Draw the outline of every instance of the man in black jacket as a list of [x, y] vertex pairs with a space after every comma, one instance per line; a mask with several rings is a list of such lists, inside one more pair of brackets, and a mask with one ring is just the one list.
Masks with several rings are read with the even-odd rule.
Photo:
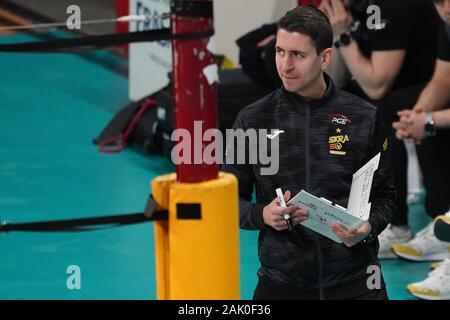
[[[335, 88], [332, 79], [323, 72], [331, 60], [333, 34], [328, 18], [316, 8], [308, 6], [292, 9], [279, 21], [276, 44], [276, 63], [283, 87], [243, 109], [235, 120], [234, 129], [252, 130], [277, 128], [279, 135], [269, 135], [268, 139], [279, 139], [279, 154], [279, 169], [275, 175], [261, 175], [262, 164], [236, 164], [226, 163], [222, 170], [235, 174], [239, 180], [240, 210], [240, 226], [245, 229], [260, 230], [258, 245], [258, 250], [261, 266], [258, 272], [259, 281], [254, 294], [254, 299], [388, 299], [377, 256], [378, 246], [377, 236], [383, 231], [389, 222], [394, 207], [395, 195], [388, 157], [389, 146], [382, 122], [374, 106], [355, 96]], [[353, 173], [379, 152], [381, 156], [379, 167], [374, 176], [370, 200], [372, 204], [369, 221], [358, 229], [349, 229], [337, 223], [331, 227], [343, 243], [339, 244], [299, 224], [309, 217], [307, 212], [294, 206], [282, 208], [275, 198], [275, 189], [280, 187], [295, 194], [303, 189], [319, 197], [324, 197], [342, 206], [347, 205]], [[284, 214], [290, 214], [295, 226], [293, 232], [288, 232]], [[254, 184], [256, 188], [256, 203], [251, 202]], [[285, 199], [289, 200], [291, 193], [285, 192]]]

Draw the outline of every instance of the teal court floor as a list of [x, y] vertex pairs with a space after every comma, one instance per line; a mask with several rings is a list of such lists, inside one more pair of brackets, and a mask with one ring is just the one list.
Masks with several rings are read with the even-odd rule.
[[[65, 219], [139, 212], [143, 210], [150, 189], [149, 181], [156, 176], [175, 171], [169, 160], [157, 156], [151, 157], [129, 150], [113, 155], [99, 153], [91, 141], [112, 117], [113, 112], [128, 102], [128, 80], [105, 66], [76, 55], [66, 54], [0, 54], [0, 221], [22, 222]], [[40, 233], [20, 232], [0, 235], [0, 299], [156, 299], [153, 227], [151, 223], [89, 232]], [[391, 299], [413, 299], [404, 288], [408, 283], [424, 279], [429, 269], [429, 263], [414, 263], [398, 260], [392, 260], [381, 263]], [[241, 279], [241, 299], [250, 299], [257, 280], [256, 272], [259, 265], [256, 251], [257, 232], [240, 230]], [[81, 290], [67, 290], [67, 268], [72, 265], [80, 266], [81, 273]], [[430, 220], [424, 215], [422, 205], [411, 206], [411, 219], [415, 232]], [[0, 37], [0, 43], [30, 41], [35, 39], [26, 35]], [[115, 60], [108, 52], [98, 52], [97, 59]]]

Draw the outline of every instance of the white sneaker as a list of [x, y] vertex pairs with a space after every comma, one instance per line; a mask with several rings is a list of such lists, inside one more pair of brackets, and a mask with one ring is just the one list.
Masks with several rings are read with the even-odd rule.
[[439, 241], [434, 234], [434, 220], [424, 229], [417, 233], [416, 237], [407, 243], [393, 245], [392, 250], [395, 254], [402, 258], [415, 261], [434, 261], [443, 260], [448, 257], [450, 250], [450, 242]]
[[406, 242], [412, 239], [412, 235], [409, 229], [400, 228], [389, 224], [387, 228], [378, 236], [378, 238], [380, 245], [378, 256], [379, 259], [388, 259], [397, 258], [397, 256], [393, 253], [391, 249], [392, 245]]
[[447, 259], [442, 262], [438, 268], [433, 271], [429, 273], [428, 277], [423, 281], [410, 284], [407, 287], [408, 291], [413, 295], [419, 298], [429, 300], [450, 300], [450, 259]]

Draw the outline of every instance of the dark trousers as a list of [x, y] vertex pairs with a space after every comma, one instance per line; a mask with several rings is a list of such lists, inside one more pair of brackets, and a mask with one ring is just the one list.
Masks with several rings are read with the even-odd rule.
[[408, 225], [408, 207], [407, 203], [408, 189], [408, 154], [403, 140], [400, 140], [395, 137], [395, 132], [392, 127], [392, 124], [387, 124], [387, 131], [388, 139], [391, 144], [391, 157], [392, 171], [396, 188], [397, 194], [396, 209], [393, 214], [391, 224], [398, 226]]
[[423, 172], [423, 182], [426, 190], [425, 207], [428, 214], [433, 218], [448, 211], [450, 207], [450, 128], [443, 130], [439, 130], [436, 136], [430, 137], [423, 140], [421, 144], [417, 147], [417, 151], [419, 162]]
[[366, 278], [362, 279], [345, 284], [340, 286], [325, 288], [322, 289], [322, 297], [319, 289], [307, 290], [301, 290], [288, 286], [280, 284], [264, 278], [259, 278], [259, 280], [253, 296], [253, 300], [318, 300], [322, 299], [327, 300], [389, 300], [385, 286], [380, 289], [369, 290], [366, 285]]

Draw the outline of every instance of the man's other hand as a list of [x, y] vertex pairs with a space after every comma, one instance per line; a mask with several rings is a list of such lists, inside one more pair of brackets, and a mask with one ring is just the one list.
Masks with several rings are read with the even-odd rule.
[[[281, 207], [277, 197], [271, 203], [264, 207], [263, 211], [263, 215], [264, 223], [278, 231], [282, 231], [288, 229], [287, 224], [284, 218], [284, 214], [289, 214], [294, 224], [294, 225], [299, 223], [307, 219], [308, 215], [306, 209], [301, 209], [292, 204], [289, 205], [285, 208]], [[285, 191], [284, 197], [286, 202], [290, 199], [291, 195], [290, 191]]]
[[372, 230], [371, 225], [367, 222], [357, 229], [352, 228], [350, 229], [340, 224], [335, 223], [330, 226], [332, 230], [342, 241], [347, 247], [351, 247], [355, 245], [368, 236]]

